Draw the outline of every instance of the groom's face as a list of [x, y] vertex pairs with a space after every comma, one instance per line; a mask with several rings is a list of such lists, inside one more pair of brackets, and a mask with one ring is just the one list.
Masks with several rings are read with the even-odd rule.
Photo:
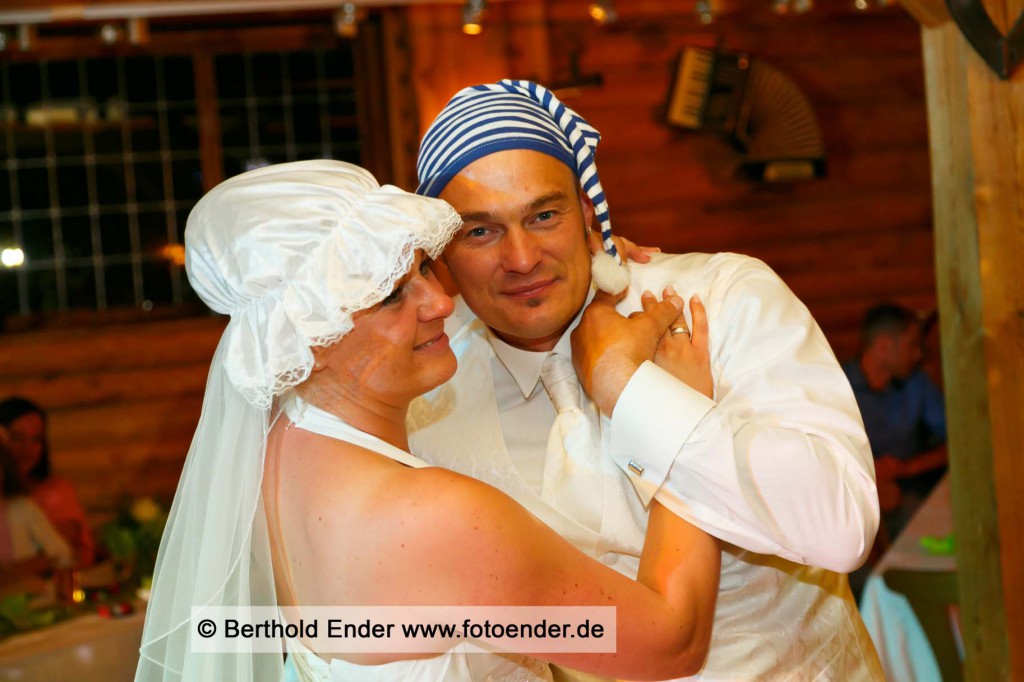
[[440, 197], [453, 205], [465, 223], [447, 248], [442, 258], [467, 305], [500, 337], [512, 345], [529, 350], [550, 350], [584, 303], [590, 284], [590, 254], [585, 233], [594, 216], [591, 203], [581, 196], [575, 174], [556, 158], [531, 150], [509, 150], [492, 154], [467, 165], [445, 188]]

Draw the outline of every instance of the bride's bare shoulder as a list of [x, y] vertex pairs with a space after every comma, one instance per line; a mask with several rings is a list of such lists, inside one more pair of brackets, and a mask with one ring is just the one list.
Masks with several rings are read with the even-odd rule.
[[360, 603], [364, 597], [379, 603], [429, 604], [444, 603], [510, 603], [533, 594], [537, 586], [522, 582], [521, 576], [537, 574], [537, 557], [558, 558], [552, 544], [557, 539], [542, 523], [498, 490], [452, 471], [434, 467], [415, 468], [404, 466], [379, 454], [348, 443], [335, 443], [308, 450], [287, 465], [288, 476], [282, 477], [282, 523], [286, 537], [293, 538], [291, 555], [303, 568], [296, 569], [297, 578], [306, 585], [298, 574], [318, 576], [327, 571], [345, 578], [335, 587], [321, 583], [316, 592], [328, 603]]
[[266, 477], [274, 480], [279, 493], [291, 498], [305, 507], [330, 504], [328, 513], [347, 523], [349, 513], [358, 513], [372, 507], [374, 520], [382, 523], [396, 515], [402, 515], [412, 522], [455, 513], [465, 508], [479, 510], [496, 505], [513, 504], [503, 494], [475, 480], [445, 469], [433, 467], [414, 468], [380, 453], [347, 441], [326, 437], [300, 429], [281, 428], [271, 432], [267, 450]]

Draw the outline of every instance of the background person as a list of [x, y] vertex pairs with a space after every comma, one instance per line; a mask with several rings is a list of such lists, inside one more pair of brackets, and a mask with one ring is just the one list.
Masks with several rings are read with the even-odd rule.
[[889, 541], [895, 538], [947, 469], [945, 408], [942, 393], [921, 366], [923, 355], [923, 324], [914, 312], [900, 306], [885, 304], [869, 309], [861, 325], [861, 351], [858, 358], [846, 362], [843, 366], [855, 394], [874, 456], [885, 527]]
[[22, 481], [16, 462], [6, 444], [6, 432], [0, 427], [0, 537], [0, 593], [27, 589], [43, 575], [53, 569], [68, 568], [72, 563], [73, 557], [71, 549], [28, 494], [28, 490]]
[[23, 480], [32, 498], [73, 549], [78, 567], [91, 565], [95, 558], [95, 542], [73, 485], [66, 479], [52, 473], [47, 434], [47, 420], [45, 411], [38, 405], [22, 397], [11, 397], [0, 402], [0, 423], [9, 433], [9, 446]]

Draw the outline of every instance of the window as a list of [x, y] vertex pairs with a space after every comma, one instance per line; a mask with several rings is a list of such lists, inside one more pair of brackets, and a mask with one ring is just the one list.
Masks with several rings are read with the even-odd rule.
[[[0, 61], [0, 248], [21, 248], [25, 261], [21, 267], [0, 268], [0, 318], [70, 311], [189, 306], [196, 302], [184, 272], [183, 234], [188, 213], [207, 188], [219, 180], [262, 165], [311, 158], [333, 158], [359, 163], [365, 158], [357, 108], [356, 41], [316, 39], [316, 48], [288, 43], [276, 51], [206, 51], [215, 94], [204, 98], [195, 54], [169, 51], [74, 58]], [[212, 114], [216, 121], [214, 142], [202, 141], [199, 120]]]
[[3, 89], [3, 183], [7, 192], [0, 194], [0, 245], [21, 247], [25, 258], [23, 267], [4, 272], [2, 304], [5, 313], [23, 314], [80, 308], [99, 309], [128, 305], [146, 308], [158, 304], [181, 304], [188, 295], [176, 246], [180, 244], [184, 217], [202, 192], [195, 127], [196, 115], [190, 59], [183, 57], [121, 57], [101, 59], [0, 63], [0, 79]]
[[360, 150], [351, 52], [339, 51], [221, 55], [216, 60], [216, 75], [219, 86], [218, 106], [222, 137], [224, 176], [228, 177], [260, 165], [310, 158], [333, 158], [360, 163]]

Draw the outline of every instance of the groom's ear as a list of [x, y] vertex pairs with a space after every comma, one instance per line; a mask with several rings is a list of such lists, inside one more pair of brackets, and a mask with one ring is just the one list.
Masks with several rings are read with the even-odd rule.
[[595, 210], [593, 202], [589, 195], [580, 186], [579, 191], [579, 198], [584, 221], [584, 226], [589, 230], [593, 229], [600, 233], [601, 228], [600, 225], [594, 226]]

